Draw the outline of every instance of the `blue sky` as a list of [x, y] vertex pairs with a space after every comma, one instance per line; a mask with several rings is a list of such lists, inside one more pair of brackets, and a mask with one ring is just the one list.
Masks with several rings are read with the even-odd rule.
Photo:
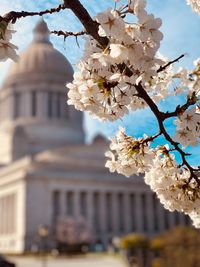
[[[160, 52], [168, 57], [172, 59], [183, 53], [187, 53], [187, 56], [182, 60], [180, 65], [191, 68], [193, 60], [200, 56], [200, 16], [193, 13], [190, 7], [186, 5], [186, 0], [147, 0], [148, 6], [148, 10], [163, 20], [162, 31], [164, 34], [164, 39], [161, 46]], [[89, 141], [97, 133], [101, 132], [108, 136], [112, 136], [117, 130], [119, 125], [126, 127], [128, 133], [140, 137], [143, 133], [152, 134], [156, 132], [157, 124], [149, 110], [135, 112], [119, 121], [112, 123], [103, 123], [92, 119], [88, 116], [85, 117], [85, 127]], [[11, 10], [27, 10], [31, 11], [42, 10], [58, 5], [61, 1], [55, 0], [48, 1], [44, 0], [36, 1], [31, 0], [27, 1], [21, 0], [10, 1], [6, 0], [1, 0], [0, 7], [1, 5], [0, 14], [2, 15]], [[60, 30], [77, 31], [82, 29], [80, 24], [70, 11], [66, 10], [56, 14], [44, 16], [51, 30]], [[32, 30], [39, 17], [23, 18], [16, 23], [15, 27], [18, 32], [13, 39], [18, 46], [20, 51], [26, 48], [32, 38]], [[52, 36], [51, 39], [55, 47], [61, 51], [69, 60], [75, 69], [76, 62], [81, 58], [82, 49], [77, 46], [74, 38], [68, 38], [65, 43], [61, 37]], [[114, 0], [80, 0], [84, 5], [92, 16], [108, 7], [113, 6]], [[170, 109], [176, 106], [179, 101], [183, 103], [183, 98], [175, 99], [169, 98], [162, 105], [166, 110], [166, 106]], [[200, 164], [198, 159], [199, 155], [199, 146], [192, 150], [194, 155], [191, 159], [191, 164]], [[0, 78], [1, 82], [5, 75], [10, 62], [0, 64], [1, 73]], [[167, 125], [172, 132], [175, 131], [171, 120]], [[83, 40], [79, 38], [80, 47], [83, 47]]]

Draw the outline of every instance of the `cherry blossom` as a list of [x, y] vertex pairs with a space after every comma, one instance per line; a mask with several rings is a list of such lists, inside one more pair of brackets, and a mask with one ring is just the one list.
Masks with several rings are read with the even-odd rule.
[[200, 16], [200, 1], [198, 0], [187, 0], [187, 4], [190, 5], [194, 12], [198, 13]]
[[189, 145], [194, 146], [198, 144], [198, 140], [200, 137], [200, 113], [199, 115], [196, 111], [196, 107], [195, 107], [191, 109], [187, 111], [186, 111], [181, 115], [178, 118], [175, 122], [176, 126], [177, 124], [177, 129], [175, 137], [174, 135], [174, 140], [180, 143], [183, 147], [187, 147]]
[[15, 61], [16, 61], [18, 57], [16, 53], [17, 46], [13, 45], [10, 41], [12, 37], [12, 34], [16, 32], [15, 31], [10, 29], [10, 26], [6, 23], [3, 21], [1, 22], [0, 23], [0, 60], [3, 61], [8, 60], [6, 59], [10, 58]]
[[[97, 15], [96, 19], [99, 24], [99, 35], [108, 37], [110, 41], [107, 48], [102, 48], [91, 38], [86, 42], [85, 51], [83, 58], [78, 66], [77, 75], [75, 72], [73, 84], [66, 85], [69, 89], [69, 99], [68, 104], [71, 104], [82, 111], [86, 111], [102, 120], [115, 120], [122, 117], [130, 111], [145, 107], [146, 103], [141, 99], [136, 96], [136, 91], [135, 86], [140, 82], [144, 83], [150, 80], [156, 84], [160, 76], [157, 71], [160, 66], [166, 62], [156, 54], [162, 38], [162, 34], [159, 30], [162, 21], [153, 16], [141, 11], [145, 6], [145, 1], [133, 1], [127, 11], [137, 16], [138, 14], [138, 24], [128, 24], [120, 17], [120, 13], [115, 10], [109, 9]], [[154, 96], [158, 90], [159, 86], [150, 88]], [[130, 69], [131, 75], [127, 74], [124, 67], [124, 63]], [[166, 89], [163, 97], [160, 96], [156, 99], [160, 99], [167, 95]], [[135, 6], [137, 11], [133, 12]]]
[[109, 168], [111, 172], [117, 171], [119, 173], [124, 175], [128, 177], [134, 174], [138, 175], [145, 172], [149, 167], [152, 162], [154, 155], [154, 149], [150, 148], [148, 142], [145, 141], [147, 137], [136, 139], [130, 136], [126, 136], [124, 128], [120, 128], [116, 135], [116, 137], [112, 139], [110, 146], [110, 151], [107, 151], [105, 155], [109, 158], [107, 161], [105, 166]]
[[194, 179], [190, 179], [190, 172], [186, 169], [180, 170], [175, 161], [174, 155], [169, 153], [165, 146], [162, 149], [158, 148], [157, 153], [154, 159], [150, 169], [145, 174], [145, 181], [157, 195], [157, 196], [166, 209], [172, 211], [176, 210], [187, 214], [192, 211], [196, 211], [200, 212], [200, 190], [199, 185]]

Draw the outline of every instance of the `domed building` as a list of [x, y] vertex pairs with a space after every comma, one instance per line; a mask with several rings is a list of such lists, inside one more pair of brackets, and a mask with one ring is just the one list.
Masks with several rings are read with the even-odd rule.
[[27, 50], [21, 54], [18, 62], [12, 64], [0, 91], [0, 220], [0, 252], [21, 253], [31, 250], [37, 239], [39, 226], [44, 225], [48, 227], [49, 240], [48, 244], [49, 248], [57, 246], [57, 239], [55, 231], [58, 221], [62, 218], [84, 219], [91, 233], [91, 242], [102, 242], [105, 246], [113, 237], [121, 236], [130, 232], [140, 232], [151, 236], [163, 231], [177, 224], [186, 223], [187, 219], [183, 215], [176, 213], [171, 213], [163, 209], [152, 192], [144, 183], [142, 177], [133, 177], [129, 179], [116, 174], [112, 174], [104, 167], [105, 163], [104, 153], [108, 146], [107, 141], [100, 136], [96, 137], [91, 145], [86, 145], [84, 141], [83, 120], [82, 113], [78, 112], [71, 106], [66, 106], [67, 92], [65, 84], [73, 79], [73, 70], [69, 62], [60, 52], [55, 49], [49, 39], [49, 30], [45, 22], [41, 20], [34, 29], [34, 38]]

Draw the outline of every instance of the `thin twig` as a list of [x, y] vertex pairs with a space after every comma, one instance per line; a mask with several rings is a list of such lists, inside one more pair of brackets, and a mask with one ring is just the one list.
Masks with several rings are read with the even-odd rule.
[[51, 33], [56, 35], [59, 36], [64, 36], [62, 37], [66, 38], [70, 36], [79, 37], [77, 36], [82, 36], [88, 34], [86, 31], [75, 32], [71, 32], [59, 30], [60, 31], [53, 30], [55, 31], [51, 31]]
[[42, 11], [36, 12], [32, 12], [24, 11], [18, 12], [12, 11], [6, 14], [2, 17], [1, 15], [0, 18], [0, 22], [3, 21], [7, 22], [8, 23], [10, 22], [14, 24], [15, 23], [17, 19], [19, 19], [23, 17], [36, 16], [36, 15], [41, 16], [45, 15], [46, 14], [51, 14], [56, 12], [60, 12], [59, 11], [67, 8], [65, 6], [64, 4], [60, 4], [60, 5], [54, 8], [49, 9]]
[[187, 101], [186, 103], [181, 106], [179, 104], [176, 108], [175, 111], [171, 112], [161, 113], [163, 114], [163, 118], [164, 120], [172, 117], [175, 117], [181, 114], [186, 111], [189, 107], [197, 103], [197, 99], [198, 100], [195, 92], [190, 96], [188, 96]]
[[164, 70], [168, 67], [174, 63], [178, 62], [179, 60], [185, 56], [185, 54], [183, 54], [177, 58], [173, 60], [168, 62], [166, 65], [162, 66], [159, 66], [161, 67], [157, 70], [157, 74], [158, 73]]

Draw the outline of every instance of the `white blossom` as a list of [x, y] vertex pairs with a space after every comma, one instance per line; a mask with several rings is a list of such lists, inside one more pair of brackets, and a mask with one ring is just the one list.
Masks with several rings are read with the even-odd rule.
[[181, 115], [178, 118], [175, 122], [175, 123], [177, 126], [176, 133], [174, 137], [174, 140], [180, 143], [181, 143], [182, 146], [185, 147], [189, 145], [194, 146], [198, 144], [200, 136], [200, 113], [199, 115], [196, 111], [196, 107], [186, 111]]
[[187, 214], [193, 211], [200, 211], [200, 192], [198, 183], [194, 179], [190, 179], [190, 172], [186, 169], [180, 170], [176, 163], [173, 155], [168, 153], [166, 148], [161, 149], [163, 150], [158, 149], [157, 155], [154, 159], [152, 164], [150, 170], [145, 173], [145, 181], [157, 195], [157, 196], [166, 209], [172, 211], [176, 210]]
[[200, 16], [200, 0], [187, 0], [187, 4], [190, 5], [194, 12], [198, 13]]
[[4, 61], [8, 59], [9, 58], [15, 61], [16, 61], [18, 57], [16, 53], [17, 46], [13, 45], [10, 41], [12, 37], [12, 34], [16, 31], [11, 30], [9, 25], [3, 21], [1, 22], [0, 23], [0, 61]]
[[112, 140], [110, 146], [110, 150], [105, 154], [108, 159], [105, 166], [109, 168], [111, 172], [117, 171], [119, 173], [124, 175], [128, 177], [134, 174], [139, 175], [140, 173], [144, 173], [148, 169], [152, 162], [154, 155], [154, 150], [149, 147], [149, 143], [145, 142], [145, 138], [136, 139], [130, 136], [126, 136], [124, 128], [120, 128], [116, 135]]
[[[73, 105], [78, 109], [87, 111], [94, 116], [102, 120], [115, 120], [122, 117], [130, 111], [146, 107], [146, 103], [135, 95], [136, 91], [135, 85], [142, 83], [154, 98], [158, 101], [167, 95], [167, 89], [162, 91], [158, 85], [158, 77], [162, 76], [156, 72], [165, 61], [156, 55], [162, 36], [159, 30], [161, 24], [161, 20], [156, 18], [152, 15], [147, 14], [147, 11], [143, 12], [146, 5], [146, 1], [132, 1], [129, 8], [129, 12], [135, 15], [138, 21], [136, 24], [127, 24], [120, 16], [120, 12], [110, 9], [97, 15], [96, 19], [99, 24], [100, 35], [108, 38], [110, 42], [106, 48], [101, 48], [96, 41], [91, 38], [86, 42], [85, 51], [83, 58], [78, 66], [77, 74], [75, 74], [73, 83], [68, 86], [69, 90], [69, 98], [68, 103]], [[167, 88], [167, 79], [162, 79], [162, 88]], [[131, 74], [127, 75], [125, 66], [130, 70]], [[151, 80], [152, 87], [147, 81]]]
[[193, 226], [196, 228], [200, 228], [200, 212], [191, 211], [193, 212], [189, 213], [188, 214], [193, 222]]

